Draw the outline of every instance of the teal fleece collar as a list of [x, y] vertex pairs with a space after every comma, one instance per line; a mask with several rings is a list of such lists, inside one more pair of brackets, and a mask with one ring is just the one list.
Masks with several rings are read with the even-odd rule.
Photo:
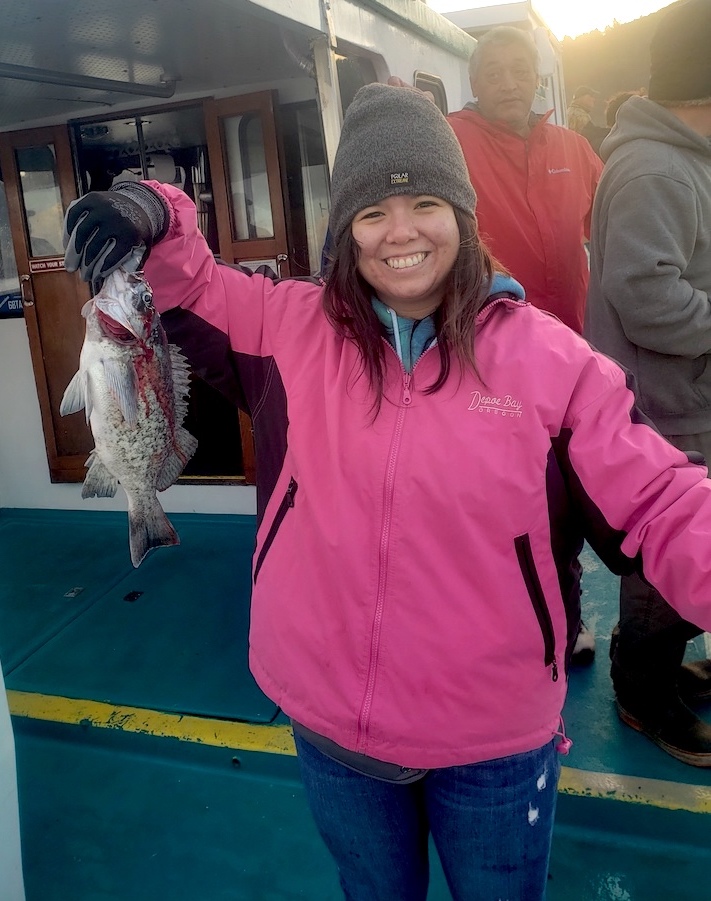
[[[410, 373], [415, 364], [424, 351], [436, 343], [436, 330], [433, 315], [428, 316], [420, 320], [402, 317], [373, 295], [372, 304], [382, 326], [384, 336], [396, 351], [406, 371]], [[509, 294], [521, 300], [525, 300], [525, 290], [514, 278], [496, 273], [492, 281], [490, 295]]]

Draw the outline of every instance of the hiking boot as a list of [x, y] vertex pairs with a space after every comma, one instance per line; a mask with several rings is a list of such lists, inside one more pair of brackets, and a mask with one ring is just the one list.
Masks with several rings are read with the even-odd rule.
[[576, 640], [571, 657], [570, 662], [572, 666], [585, 666], [589, 665], [593, 662], [595, 654], [595, 639], [593, 635], [587, 628], [581, 619]]
[[699, 718], [679, 699], [670, 701], [663, 710], [655, 710], [654, 716], [646, 719], [634, 712], [630, 706], [626, 707], [617, 699], [617, 711], [621, 720], [630, 727], [645, 735], [661, 749], [673, 757], [691, 766], [704, 767], [711, 767], [711, 726]]
[[711, 660], [703, 659], [680, 666], [677, 684], [679, 695], [686, 704], [700, 704], [711, 700]]

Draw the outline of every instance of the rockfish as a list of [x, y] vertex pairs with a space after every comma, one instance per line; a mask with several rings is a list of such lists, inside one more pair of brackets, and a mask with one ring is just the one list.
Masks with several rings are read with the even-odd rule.
[[151, 289], [140, 273], [129, 273], [120, 269], [109, 275], [99, 293], [81, 309], [87, 325], [78, 370], [66, 389], [59, 411], [63, 416], [84, 409], [96, 444], [86, 463], [88, 469], [81, 497], [113, 497], [120, 482], [128, 497], [129, 538], [132, 563], [136, 568], [151, 548], [179, 544], [179, 538], [155, 495], [174, 483], [197, 448], [197, 440], [183, 427], [189, 388], [189, 365], [176, 347], [169, 344], [152, 299]]

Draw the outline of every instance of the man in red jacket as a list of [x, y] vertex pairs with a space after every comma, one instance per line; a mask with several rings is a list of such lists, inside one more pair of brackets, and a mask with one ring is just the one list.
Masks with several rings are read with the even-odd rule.
[[[588, 237], [595, 189], [602, 170], [602, 163], [583, 137], [565, 128], [547, 123], [551, 113], [541, 116], [531, 112], [539, 82], [539, 55], [528, 33], [510, 26], [499, 26], [480, 38], [470, 61], [470, 81], [475, 102], [448, 117], [462, 148], [477, 198], [476, 213], [481, 236], [496, 257], [524, 287], [527, 299], [539, 308], [551, 312], [576, 332], [582, 333], [589, 269], [584, 243]], [[593, 634], [581, 623], [571, 663], [586, 664], [593, 660], [595, 645]]]
[[477, 198], [477, 217], [482, 236], [495, 256], [525, 288], [527, 297], [535, 306], [553, 313], [576, 332], [582, 332], [588, 277], [588, 263], [584, 243], [588, 235], [594, 193], [603, 165], [586, 140], [571, 130], [547, 123], [550, 113], [540, 116], [531, 112], [539, 81], [538, 51], [529, 35], [520, 29], [503, 25], [486, 33], [479, 41], [470, 63], [470, 80], [475, 102], [447, 117], [461, 144]]

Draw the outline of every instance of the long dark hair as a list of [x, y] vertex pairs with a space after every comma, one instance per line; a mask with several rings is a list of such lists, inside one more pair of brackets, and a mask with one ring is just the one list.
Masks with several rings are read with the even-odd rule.
[[[506, 272], [494, 259], [479, 238], [476, 219], [453, 206], [460, 236], [459, 252], [445, 283], [443, 301], [433, 314], [440, 360], [440, 371], [435, 381], [425, 389], [427, 393], [434, 393], [443, 387], [451, 371], [453, 354], [463, 367], [476, 370], [474, 351], [475, 317], [485, 303], [489, 294], [494, 270]], [[374, 408], [377, 414], [382, 402], [384, 386], [385, 348], [382, 339], [381, 325], [372, 305], [373, 290], [357, 270], [359, 249], [348, 227], [334, 247], [326, 271], [326, 286], [324, 296], [324, 310], [337, 333], [353, 341], [359, 350], [365, 372], [374, 392]]]

